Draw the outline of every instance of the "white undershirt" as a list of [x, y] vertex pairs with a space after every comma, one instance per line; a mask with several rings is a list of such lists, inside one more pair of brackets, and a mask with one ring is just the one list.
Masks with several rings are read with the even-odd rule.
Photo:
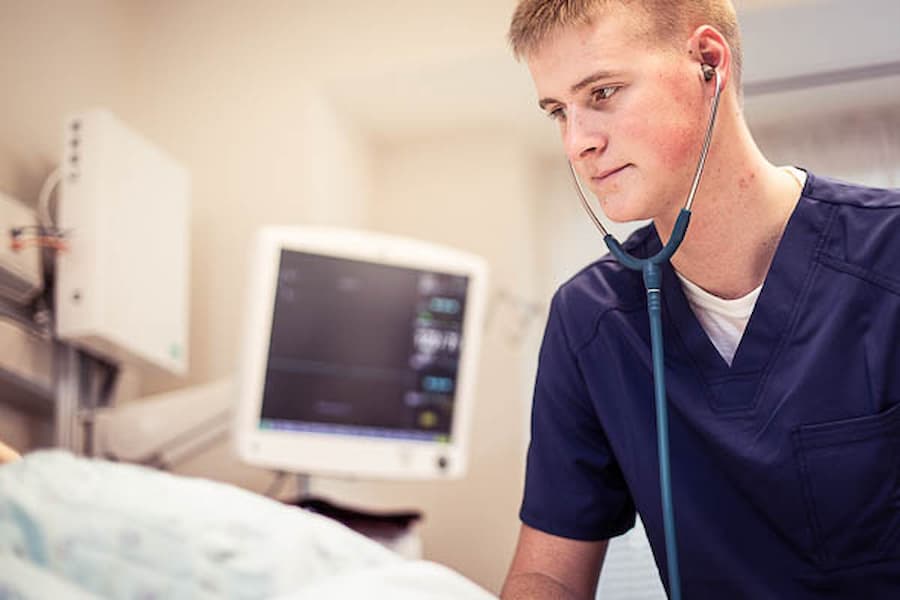
[[[750, 318], [762, 288], [762, 284], [744, 296], [736, 299], [724, 299], [708, 292], [676, 272], [682, 284], [683, 290], [690, 306], [710, 340], [728, 365], [731, 366], [736, 351]], [[801, 170], [793, 167], [781, 167], [795, 178], [802, 189], [805, 184], [807, 173]]]
[[762, 286], [758, 287], [743, 297], [735, 299], [723, 299], [706, 291], [676, 272], [682, 283], [683, 290], [690, 306], [710, 340], [728, 365], [732, 366], [733, 358], [759, 296]]

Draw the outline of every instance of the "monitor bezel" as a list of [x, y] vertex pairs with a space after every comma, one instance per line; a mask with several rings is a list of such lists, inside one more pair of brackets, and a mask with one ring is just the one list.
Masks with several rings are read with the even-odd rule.
[[[432, 243], [368, 231], [317, 227], [263, 227], [255, 238], [250, 266], [241, 364], [239, 369], [233, 437], [239, 457], [251, 465], [304, 474], [374, 479], [422, 479], [463, 477], [467, 469], [469, 442], [475, 391], [474, 387], [486, 305], [487, 265], [483, 259], [473, 254]], [[457, 376], [451, 432], [446, 442], [313, 432], [261, 429], [259, 425], [282, 250], [293, 251], [391, 266], [465, 276], [468, 280], [463, 325], [462, 348]]]

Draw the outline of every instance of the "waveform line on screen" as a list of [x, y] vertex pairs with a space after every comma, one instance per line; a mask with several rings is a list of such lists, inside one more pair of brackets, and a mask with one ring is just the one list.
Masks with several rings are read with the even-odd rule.
[[294, 373], [308, 373], [364, 379], [387, 381], [399, 381], [408, 382], [413, 376], [409, 371], [400, 369], [391, 369], [358, 365], [343, 365], [319, 361], [281, 357], [271, 357], [269, 361], [269, 370]]

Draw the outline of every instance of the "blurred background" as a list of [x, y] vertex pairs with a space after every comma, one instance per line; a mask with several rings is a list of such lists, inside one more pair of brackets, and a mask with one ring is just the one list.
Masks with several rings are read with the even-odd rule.
[[[0, 0], [0, 67], [5, 85], [0, 103], [0, 190], [34, 207], [44, 180], [60, 160], [63, 117], [83, 108], [104, 106], [179, 161], [191, 175], [190, 368], [185, 378], [124, 371], [116, 391], [117, 403], [226, 376], [236, 370], [249, 238], [263, 224], [319, 224], [362, 228], [435, 241], [485, 256], [492, 270], [490, 302], [479, 371], [468, 476], [458, 481], [419, 483], [312, 480], [313, 490], [372, 508], [412, 508], [423, 511], [424, 557], [446, 564], [493, 592], [498, 592], [516, 541], [533, 378], [548, 301], [558, 285], [605, 250], [571, 192], [554, 125], [540, 114], [526, 69], [512, 59], [504, 38], [515, 0], [338, 2], [286, 1]], [[879, 28], [900, 23], [895, 2], [742, 1], [739, 5], [745, 33], [746, 111], [754, 133], [773, 163], [797, 165], [820, 173], [883, 186], [900, 186], [900, 54]], [[272, 473], [241, 465], [224, 442], [179, 466], [179, 473], [210, 477], [262, 492], [272, 481]], [[0, 438], [24, 451], [50, 443], [50, 423], [13, 403], [0, 402]], [[4, 357], [20, 351], [11, 337], [0, 345]], [[0, 400], [10, 400], [12, 393], [0, 383]]]

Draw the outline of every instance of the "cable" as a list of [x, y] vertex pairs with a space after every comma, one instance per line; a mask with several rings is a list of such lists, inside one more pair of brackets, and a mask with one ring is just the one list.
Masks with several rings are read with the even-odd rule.
[[36, 227], [30, 226], [28, 227], [15, 227], [10, 230], [10, 248], [16, 252], [32, 247], [49, 248], [56, 251], [64, 251], [68, 250], [68, 244], [65, 238], [67, 233], [55, 228]]
[[63, 172], [61, 168], [57, 167], [46, 178], [41, 188], [38, 200], [38, 218], [40, 223], [45, 227], [54, 227], [54, 222], [49, 209], [50, 198], [53, 191], [61, 181], [63, 176]]

